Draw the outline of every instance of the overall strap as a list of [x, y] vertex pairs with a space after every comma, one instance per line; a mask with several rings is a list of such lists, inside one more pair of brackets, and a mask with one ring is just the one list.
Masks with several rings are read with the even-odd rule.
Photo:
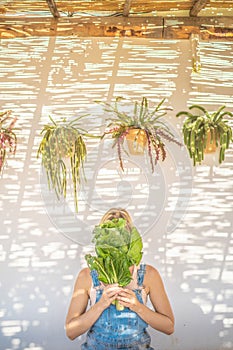
[[137, 278], [138, 286], [141, 287], [143, 286], [144, 277], [146, 269], [146, 264], [140, 264], [140, 267], [137, 274]]
[[91, 270], [90, 272], [92, 279], [94, 288], [98, 287], [99, 285], [100, 287], [100, 282], [98, 278], [98, 274], [96, 270]]

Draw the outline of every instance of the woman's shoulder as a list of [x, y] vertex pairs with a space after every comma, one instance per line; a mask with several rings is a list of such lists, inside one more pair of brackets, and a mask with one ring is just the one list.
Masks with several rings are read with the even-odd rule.
[[149, 279], [153, 281], [160, 280], [161, 278], [159, 271], [153, 266], [149, 264], [146, 264], [146, 269], [145, 278], [149, 280]]
[[90, 273], [90, 269], [88, 267], [84, 267], [86, 268], [81, 269], [77, 276], [76, 281], [76, 285], [79, 286], [80, 284], [88, 286], [90, 286], [92, 282], [92, 279]]
[[90, 276], [90, 269], [87, 267], [83, 268], [79, 271], [78, 277], [81, 276], [81, 277], [85, 277]]
[[145, 263], [147, 264], [144, 264], [146, 268], [146, 271], [154, 272], [158, 272], [157, 268], [152, 265]]

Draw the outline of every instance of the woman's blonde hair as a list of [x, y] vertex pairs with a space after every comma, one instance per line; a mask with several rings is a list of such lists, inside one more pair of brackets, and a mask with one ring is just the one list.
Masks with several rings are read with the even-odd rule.
[[121, 218], [125, 219], [130, 229], [133, 227], [133, 223], [131, 218], [129, 214], [125, 209], [121, 208], [111, 208], [104, 214], [100, 221], [100, 224], [102, 224], [108, 220], [113, 220], [111, 219], [117, 218], [115, 219]]

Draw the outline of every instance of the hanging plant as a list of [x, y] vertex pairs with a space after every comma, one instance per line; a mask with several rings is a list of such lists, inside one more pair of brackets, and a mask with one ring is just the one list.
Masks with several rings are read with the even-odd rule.
[[165, 99], [162, 99], [160, 103], [150, 110], [147, 98], [143, 97], [141, 102], [135, 102], [133, 112], [131, 115], [119, 110], [118, 103], [122, 98], [117, 97], [114, 105], [108, 103], [104, 103], [105, 111], [113, 114], [113, 118], [108, 118], [109, 123], [108, 123], [107, 128], [102, 137], [103, 138], [107, 135], [111, 135], [113, 142], [113, 147], [117, 147], [118, 156], [121, 169], [124, 170], [122, 156], [122, 150], [128, 154], [123, 141], [129, 140], [129, 150], [132, 149], [131, 154], [136, 155], [144, 152], [145, 147], [146, 148], [150, 161], [152, 173], [154, 171], [154, 167], [160, 159], [164, 161], [166, 157], [166, 151], [165, 142], [167, 141], [182, 145], [175, 137], [163, 120], [163, 118], [167, 113], [168, 108], [163, 106]]
[[221, 106], [217, 111], [210, 113], [203, 107], [199, 105], [193, 105], [189, 107], [190, 112], [184, 111], [177, 113], [176, 117], [185, 116], [182, 130], [185, 144], [193, 161], [194, 167], [198, 162], [200, 165], [204, 158], [205, 153], [209, 153], [216, 150], [216, 147], [219, 147], [219, 165], [225, 160], [225, 152], [229, 147], [232, 140], [232, 129], [228, 124], [228, 120], [224, 119], [225, 116], [233, 116], [232, 112], [224, 111], [225, 106]]
[[15, 133], [13, 129], [17, 120], [17, 117], [12, 118], [11, 115], [12, 111], [8, 110], [7, 111], [1, 112], [0, 113], [0, 173], [2, 173], [2, 171], [6, 162], [7, 154], [8, 152], [14, 154], [15, 154], [17, 146], [17, 138]]
[[[93, 136], [88, 134], [86, 130], [80, 127], [79, 121], [87, 115], [84, 115], [70, 121], [64, 118], [56, 123], [50, 115], [49, 118], [52, 124], [45, 124], [41, 132], [43, 136], [42, 140], [39, 146], [37, 157], [42, 156], [42, 165], [46, 172], [49, 189], [54, 189], [59, 201], [61, 197], [66, 197], [67, 184], [68, 170], [70, 170], [73, 187], [75, 210], [78, 211], [78, 187], [82, 178], [85, 180], [84, 167], [84, 163], [87, 153], [84, 136]], [[68, 169], [64, 158], [69, 158], [70, 162], [70, 169]]]

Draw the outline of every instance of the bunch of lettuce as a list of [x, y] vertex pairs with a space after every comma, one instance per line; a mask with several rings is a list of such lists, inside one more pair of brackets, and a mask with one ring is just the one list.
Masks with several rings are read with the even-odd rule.
[[[110, 284], [117, 283], [123, 287], [129, 284], [131, 280], [131, 275], [129, 269], [129, 267], [135, 264], [138, 265], [142, 257], [142, 250], [143, 246], [141, 237], [135, 226], [131, 229], [128, 228], [126, 220], [120, 218], [106, 221], [106, 222], [100, 225], [96, 226], [93, 232], [93, 238], [92, 242], [95, 243], [95, 249], [96, 255], [87, 254], [85, 257], [88, 265], [91, 270], [95, 269], [97, 271], [99, 280], [106, 284]], [[117, 309], [123, 309], [117, 302], [116, 305]]]

